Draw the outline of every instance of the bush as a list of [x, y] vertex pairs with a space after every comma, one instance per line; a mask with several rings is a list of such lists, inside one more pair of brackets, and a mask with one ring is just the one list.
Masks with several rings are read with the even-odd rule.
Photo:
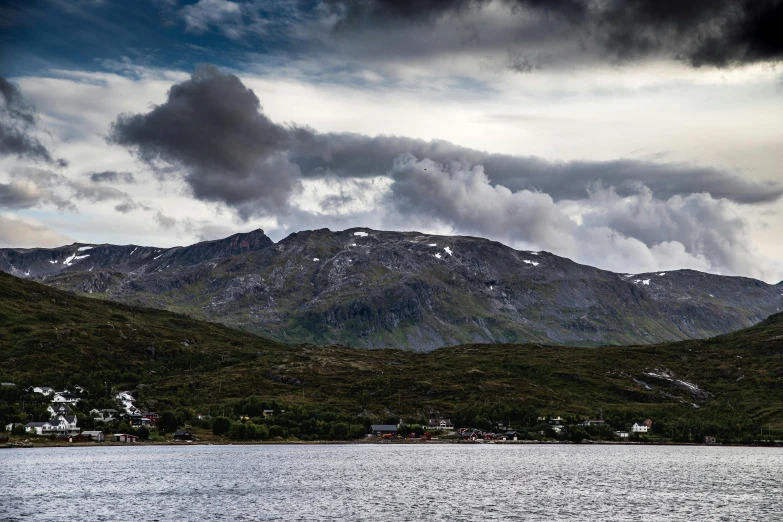
[[150, 436], [150, 433], [148, 428], [143, 426], [137, 430], [137, 434], [140, 440], [148, 440]]
[[246, 426], [246, 438], [249, 440], [265, 440], [269, 438], [270, 434], [269, 430], [265, 424], [257, 425], [249, 422]]
[[250, 422], [246, 423], [236, 422], [232, 422], [228, 433], [228, 437], [235, 440], [265, 440], [269, 438], [269, 429], [264, 425], [257, 425]]
[[223, 417], [216, 417], [213, 421], [212, 429], [214, 435], [218, 436], [226, 434], [230, 429], [232, 425], [230, 419]]
[[331, 425], [330, 434], [330, 439], [335, 440], [344, 440], [348, 438], [349, 430], [349, 424], [342, 422], [336, 422]]
[[232, 422], [227, 433], [228, 437], [235, 440], [244, 440], [246, 437], [246, 424], [239, 422]]

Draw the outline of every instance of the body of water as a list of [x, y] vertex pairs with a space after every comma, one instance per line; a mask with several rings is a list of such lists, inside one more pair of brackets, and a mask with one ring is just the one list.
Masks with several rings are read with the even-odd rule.
[[218, 520], [432, 520], [455, 521], [505, 520], [783, 520], [783, 450], [772, 448], [593, 445], [380, 445], [104, 446], [0, 450], [0, 520], [100, 521], [149, 520], [195, 521]]

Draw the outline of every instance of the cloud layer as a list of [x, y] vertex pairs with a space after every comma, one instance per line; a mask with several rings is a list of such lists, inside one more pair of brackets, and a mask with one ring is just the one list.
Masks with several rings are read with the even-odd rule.
[[[569, 41], [584, 49], [596, 48], [604, 56], [620, 62], [655, 56], [663, 56], [679, 60], [695, 67], [706, 66], [726, 67], [759, 62], [776, 62], [783, 59], [783, 37], [779, 28], [783, 25], [783, 0], [698, 0], [685, 2], [652, 0], [551, 0], [440, 0], [436, 1], [362, 0], [329, 0], [330, 14], [338, 19], [334, 27], [339, 33], [366, 30], [381, 31], [418, 24], [434, 25], [445, 19], [451, 20], [454, 26], [470, 26], [473, 20], [479, 20], [481, 11], [503, 9], [514, 24], [498, 38], [484, 34], [495, 46], [536, 47], [548, 55], [558, 52], [558, 42]], [[536, 68], [535, 55], [518, 51], [515, 58], [512, 53], [508, 66], [522, 73]], [[480, 36], [476, 33], [465, 42], [479, 44]]]

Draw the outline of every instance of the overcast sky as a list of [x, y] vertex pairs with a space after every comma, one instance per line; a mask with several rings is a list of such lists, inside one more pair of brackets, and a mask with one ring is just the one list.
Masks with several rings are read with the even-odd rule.
[[581, 262], [624, 273], [690, 268], [779, 282], [783, 276], [783, 0], [695, 0], [689, 3], [654, 0], [406, 0], [402, 1], [304, 0], [31, 0], [24, 2], [0, 0], [0, 246], [33, 247], [83, 242], [174, 246], [260, 228], [276, 241], [299, 229], [355, 227], [475, 235], [498, 240], [516, 248], [550, 251]]

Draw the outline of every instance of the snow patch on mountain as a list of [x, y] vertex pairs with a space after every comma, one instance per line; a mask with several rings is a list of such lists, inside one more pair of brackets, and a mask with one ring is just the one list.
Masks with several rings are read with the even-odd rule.
[[63, 264], [67, 266], [71, 266], [74, 262], [89, 257], [89, 253], [84, 255], [80, 256], [73, 254], [67, 258], [66, 259], [63, 263]]

